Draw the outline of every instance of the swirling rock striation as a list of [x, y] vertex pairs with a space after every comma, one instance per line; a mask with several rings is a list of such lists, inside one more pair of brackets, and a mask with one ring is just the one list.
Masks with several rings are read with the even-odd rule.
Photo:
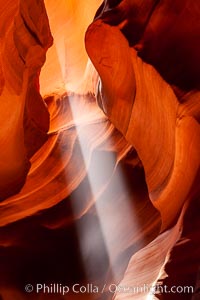
[[[199, 31], [200, 21], [193, 23], [199, 16], [200, 6], [196, 3], [173, 1], [127, 1], [105, 1], [99, 9], [92, 24], [88, 28], [85, 39], [87, 52], [95, 67], [100, 77], [97, 95], [99, 104], [107, 116], [128, 141], [136, 150], [144, 168], [146, 181], [150, 198], [153, 204], [160, 212], [162, 221], [161, 232], [176, 223], [181, 211], [187, 206], [189, 202], [199, 197], [199, 174], [200, 158], [199, 154], [200, 140], [199, 114], [200, 110], [199, 101]], [[144, 280], [140, 277], [133, 279], [132, 274], [139, 271], [139, 265], [134, 266], [130, 261], [130, 275], [128, 270], [121, 284], [129, 284]], [[118, 294], [115, 299], [137, 299], [137, 295], [122, 295]], [[142, 258], [150, 256], [151, 247], [147, 248], [147, 252]], [[160, 241], [161, 248], [165, 249], [164, 244]], [[166, 258], [167, 251], [162, 257]]]
[[[159, 282], [167, 286], [189, 284], [195, 287], [199, 261], [198, 209], [199, 205], [199, 155], [200, 137], [199, 122], [200, 118], [199, 93], [199, 4], [188, 1], [125, 0], [91, 1], [45, 1], [48, 19], [43, 1], [22, 0], [14, 2], [8, 1], [1, 6], [0, 55], [0, 91], [1, 95], [0, 138], [1, 147], [0, 158], [0, 224], [0, 297], [5, 300], [18, 299], [88, 299], [146, 299], [151, 297], [146, 289], [141, 293], [111, 293], [108, 285], [134, 286], [155, 285]], [[71, 292], [65, 296], [33, 293], [28, 295], [24, 293], [24, 286], [29, 282], [34, 285], [39, 282], [50, 284], [56, 282], [71, 286], [75, 283], [85, 285], [91, 282], [101, 287], [107, 284], [103, 293], [78, 295]], [[86, 48], [94, 67], [89, 63], [84, 47], [84, 34], [96, 11], [96, 15], [86, 34]], [[44, 67], [46, 51], [52, 42], [48, 18], [55, 44], [48, 52]], [[176, 294], [174, 299], [190, 299], [192, 294]], [[171, 300], [172, 295], [160, 293], [157, 298]]]
[[[89, 55], [99, 74], [101, 81], [98, 94], [99, 102], [105, 113], [131, 144], [135, 147], [144, 167], [147, 185], [151, 199], [162, 215], [163, 224], [162, 228], [164, 229], [171, 225], [184, 203], [190, 195], [191, 188], [199, 170], [200, 162], [198, 151], [200, 144], [200, 130], [197, 117], [199, 113], [198, 92], [194, 91], [193, 97], [189, 101], [189, 94], [185, 94], [186, 103], [182, 104], [184, 92], [183, 83], [172, 88], [164, 79], [169, 80], [163, 72], [163, 79], [153, 66], [144, 62], [139, 56], [134, 47], [141, 52], [145, 45], [144, 40], [147, 33], [152, 28], [151, 24], [153, 23], [159, 28], [158, 32], [166, 25], [160, 26], [160, 10], [166, 11], [168, 7], [168, 1], [155, 5], [152, 12], [152, 6], [148, 7], [149, 3], [143, 6], [135, 1], [122, 1], [113, 8], [108, 5], [109, 1], [97, 15], [96, 19], [90, 26], [86, 34], [86, 47]], [[135, 42], [126, 33], [126, 29], [134, 39], [135, 33], [142, 32]], [[119, 18], [113, 23], [112, 17], [115, 11], [119, 13]], [[188, 103], [195, 107], [192, 113], [187, 112]], [[196, 15], [198, 7], [191, 5], [190, 9]], [[168, 25], [174, 22], [174, 18], [170, 18], [171, 11], [170, 9]], [[143, 9], [149, 12], [149, 17], [144, 18]], [[137, 5], [141, 13], [134, 15]], [[178, 93], [174, 93], [173, 89], [178, 91], [182, 96], [178, 99]], [[183, 3], [178, 9], [185, 12]], [[192, 26], [189, 13], [188, 23]], [[133, 11], [132, 15], [128, 10], [128, 6]], [[173, 9], [177, 8], [178, 4], [174, 3]], [[191, 152], [188, 160], [188, 148]], [[196, 49], [192, 53], [195, 58]], [[151, 43], [155, 40], [149, 38]], [[170, 46], [171, 39], [167, 42]], [[195, 75], [194, 69], [191, 76]], [[135, 27], [131, 27], [134, 21]], [[141, 24], [145, 25], [141, 30]], [[178, 26], [177, 35], [179, 30]]]

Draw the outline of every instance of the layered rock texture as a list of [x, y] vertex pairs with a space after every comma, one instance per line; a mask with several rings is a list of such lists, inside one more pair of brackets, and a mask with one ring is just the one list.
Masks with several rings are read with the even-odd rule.
[[[199, 182], [200, 150], [200, 58], [200, 5], [198, 1], [178, 0], [151, 1], [135, 0], [80, 1], [21, 0], [1, 2], [0, 42], [0, 145], [0, 299], [6, 300], [81, 299], [115, 300], [130, 299], [148, 300], [153, 299], [199, 299], [200, 234], [199, 229], [200, 187]], [[70, 288], [65, 295], [60, 290], [49, 290], [53, 283]], [[48, 288], [37, 293], [37, 284], [46, 284]], [[87, 288], [83, 293], [77, 288], [73, 290], [75, 283]], [[27, 290], [27, 284], [32, 285], [33, 291]]]
[[45, 60], [45, 52], [52, 43], [52, 38], [50, 32], [45, 8], [42, 2], [35, 3], [18, 1], [14, 4], [10, 1], [2, 2], [0, 11], [1, 19], [1, 25], [0, 32], [1, 36], [0, 77], [1, 86], [0, 90], [1, 104], [0, 130], [1, 142], [0, 167], [0, 198], [1, 200], [10, 194], [17, 192], [24, 182], [30, 166], [28, 160], [47, 138], [47, 133], [49, 126], [49, 114], [45, 104], [39, 93], [38, 87], [40, 70]]

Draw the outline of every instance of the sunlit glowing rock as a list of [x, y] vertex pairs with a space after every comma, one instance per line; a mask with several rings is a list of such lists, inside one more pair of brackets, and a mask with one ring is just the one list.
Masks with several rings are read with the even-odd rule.
[[88, 59], [85, 49], [84, 42], [84, 38], [85, 32], [88, 26], [92, 21], [98, 7], [102, 1], [100, 0], [89, 0], [85, 1], [71, 0], [66, 1], [62, 0], [58, 2], [51, 0], [45, 0], [45, 4], [50, 23], [51, 31], [54, 38], [54, 45], [49, 50], [47, 54], [47, 60], [42, 70], [40, 78], [41, 92], [42, 95], [46, 95], [52, 93], [62, 93], [65, 89], [73, 91], [79, 89], [81, 93], [80, 86], [83, 83], [83, 79]]
[[[194, 285], [199, 258], [198, 215], [199, 183], [200, 114], [199, 97], [199, 44], [195, 42], [199, 31], [199, 4], [188, 0], [178, 1], [109, 0], [102, 3], [98, 0], [78, 0], [60, 1], [44, 0], [54, 41], [53, 46], [48, 50], [46, 64], [45, 59], [46, 52], [52, 41], [43, 1], [16, 1], [1, 1], [0, 48], [0, 146], [0, 196], [3, 200], [0, 204], [0, 296], [3, 300], [26, 299], [24, 291], [25, 284], [43, 282], [87, 285], [93, 283], [101, 288], [106, 283], [105, 291], [100, 295], [89, 294], [77, 295], [71, 292], [65, 296], [71, 300], [86, 299], [129, 299], [150, 300], [152, 295], [147, 294], [113, 293], [109, 290], [109, 285], [136, 286], [156, 284], [161, 281], [187, 283], [189, 273], [189, 282]], [[60, 295], [38, 294], [28, 294], [33, 300], [60, 299]], [[86, 29], [86, 47], [91, 60], [87, 56], [84, 43]]]

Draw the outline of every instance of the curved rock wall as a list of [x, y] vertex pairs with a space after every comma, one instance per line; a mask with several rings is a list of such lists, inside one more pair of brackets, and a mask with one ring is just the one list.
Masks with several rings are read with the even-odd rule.
[[45, 54], [48, 48], [52, 43], [52, 38], [49, 29], [48, 21], [44, 5], [42, 1], [37, 3], [16, 1], [14, 5], [11, 1], [7, 2], [2, 1], [0, 10], [1, 20], [1, 49], [0, 54], [1, 84], [1, 98], [0, 141], [1, 145], [0, 164], [0, 196], [1, 200], [7, 196], [19, 190], [24, 182], [28, 172], [29, 166], [28, 158], [40, 147], [47, 137], [47, 133], [49, 125], [49, 114], [45, 105], [38, 91], [39, 83], [38, 84], [40, 70], [45, 60]]
[[[186, 111], [182, 114], [182, 107], [187, 106], [190, 101], [188, 97], [187, 104], [179, 105], [183, 100], [183, 96], [179, 96], [172, 91], [182, 90], [183, 95], [189, 86], [183, 80], [179, 83], [174, 80], [175, 75], [181, 80], [183, 71], [175, 66], [182, 58], [181, 65], [187, 74], [191, 73], [191, 77], [196, 75], [196, 67], [183, 62], [186, 56], [182, 42], [179, 25], [175, 28], [175, 24], [179, 23], [179, 18], [186, 13], [186, 9], [190, 11], [181, 22], [183, 28], [187, 27], [187, 32], [194, 29], [193, 39], [198, 33], [198, 24], [192, 27], [191, 16], [198, 14], [198, 6], [187, 1], [181, 4], [175, 2], [170, 6], [171, 1], [160, 3], [155, 2], [146, 4], [142, 1], [122, 1], [114, 7], [108, 0], [106, 4], [98, 14], [95, 20], [90, 26], [86, 34], [86, 46], [88, 53], [100, 76], [102, 85], [99, 89], [99, 101], [104, 111], [112, 122], [135, 148], [143, 164], [150, 196], [154, 204], [161, 213], [163, 221], [163, 228], [169, 226], [188, 197], [200, 165], [199, 155], [200, 137], [200, 130], [196, 114], [199, 114], [198, 91], [194, 92], [193, 99], [197, 103], [192, 115]], [[163, 70], [160, 75], [156, 70], [155, 66], [160, 71], [164, 68], [166, 61], [162, 64], [165, 56], [168, 63], [168, 74]], [[159, 40], [156, 36], [164, 35], [166, 28], [174, 29], [171, 35], [169, 30], [166, 37]], [[196, 57], [196, 47], [192, 46], [187, 50], [192, 57]], [[172, 43], [175, 51], [170, 55], [168, 49], [172, 47]], [[173, 87], [166, 83], [170, 76]], [[193, 153], [188, 158], [188, 151], [189, 147]], [[142, 60], [140, 56], [152, 64], [148, 64]], [[184, 52], [181, 57], [177, 56], [180, 51]], [[188, 174], [180, 176], [186, 169]], [[176, 44], [174, 44], [175, 35], [177, 38]], [[176, 72], [170, 75], [175, 67]], [[199, 83], [193, 86], [197, 89]], [[175, 11], [178, 17], [174, 18]], [[154, 55], [154, 60], [149, 58]], [[175, 65], [171, 66], [175, 59]]]
[[[189, 285], [195, 288], [199, 262], [199, 196], [200, 134], [199, 123], [200, 117], [199, 94], [199, 4], [193, 1], [121, 0], [93, 1], [44, 1], [1, 1], [0, 16], [0, 103], [1, 107], [0, 122], [0, 270], [0, 298], [4, 300], [87, 299], [132, 299], [192, 299], [192, 293], [156, 293], [155, 298], [146, 288], [139, 292], [131, 291], [131, 287], [152, 287], [158, 284], [170, 286]], [[36, 293], [36, 283], [50, 284], [57, 283], [69, 286], [70, 292], [63, 296], [58, 293]], [[90, 283], [97, 285], [102, 292], [72, 293], [73, 284], [86, 285]], [[130, 288], [129, 292], [111, 291], [110, 287], [117, 285]], [[33, 293], [25, 293], [25, 284], [33, 284]], [[92, 62], [88, 62], [86, 50]], [[54, 45], [47, 51], [52, 44], [52, 32]]]

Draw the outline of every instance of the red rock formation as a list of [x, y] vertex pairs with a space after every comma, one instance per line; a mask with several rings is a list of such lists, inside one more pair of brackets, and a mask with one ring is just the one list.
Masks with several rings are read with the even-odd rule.
[[38, 149], [45, 140], [49, 124], [49, 116], [45, 105], [38, 91], [38, 85], [39, 71], [45, 60], [45, 55], [47, 48], [51, 45], [52, 41], [49, 29], [45, 8], [42, 2], [36, 3], [19, 1], [14, 4], [2, 1], [0, 14], [1, 16], [1, 56], [0, 60], [1, 80], [1, 117], [0, 141], [1, 145], [0, 164], [0, 199], [2, 199], [18, 190], [24, 182], [29, 168], [28, 158]]
[[[86, 35], [86, 44], [88, 53], [100, 76], [102, 83], [102, 87], [99, 92], [101, 105], [104, 111], [113, 123], [123, 134], [130, 143], [135, 147], [144, 167], [149, 192], [154, 204], [161, 212], [163, 223], [163, 229], [171, 224], [187, 197], [199, 168], [200, 162], [198, 152], [200, 145], [200, 129], [197, 121], [195, 118], [196, 112], [192, 115], [186, 112], [182, 115], [178, 101], [172, 89], [155, 70], [152, 66], [142, 61], [138, 56], [136, 51], [130, 47], [126, 38], [122, 34], [127, 22], [129, 22], [129, 18], [121, 20], [122, 24], [115, 27], [104, 23], [104, 13], [100, 19], [94, 22], [89, 28]], [[156, 8], [149, 22], [153, 22], [152, 19], [159, 19], [160, 14], [158, 9]], [[188, 159], [188, 153], [183, 149], [187, 149], [191, 143], [192, 152], [190, 162]], [[123, 2], [115, 9], [120, 11], [124, 9], [125, 2]], [[186, 169], [188, 170], [187, 175], [180, 177]], [[136, 18], [135, 22], [141, 25], [141, 21]], [[105, 23], [108, 19], [105, 8]], [[193, 132], [193, 137], [188, 133]], [[133, 14], [130, 18], [132, 23]], [[199, 112], [198, 106], [195, 111]], [[146, 32], [150, 25], [147, 25]], [[140, 38], [143, 43], [143, 37]]]
[[[108, 0], [99, 10], [96, 16], [96, 20], [91, 24], [86, 34], [86, 47], [89, 55], [99, 74], [101, 81], [98, 91], [98, 98], [102, 108], [111, 121], [123, 134], [129, 142], [135, 147], [144, 167], [146, 180], [150, 197], [154, 205], [161, 212], [162, 224], [161, 230], [165, 229], [176, 221], [179, 212], [184, 203], [199, 195], [199, 167], [200, 163], [199, 156], [200, 141], [199, 114], [200, 108], [198, 99], [199, 77], [199, 61], [198, 56], [200, 45], [197, 41], [199, 36], [199, 21], [192, 27], [192, 21], [199, 13], [199, 5], [192, 4], [187, 1], [182, 2], [174, 1], [155, 2], [133, 1], [120, 1], [114, 4]], [[125, 275], [123, 284], [137, 281], [127, 279], [133, 274], [133, 269], [129, 275]], [[119, 294], [116, 299], [124, 299]], [[191, 104], [192, 112], [188, 108]], [[123, 297], [129, 299], [128, 294]], [[198, 62], [194, 64], [193, 59]]]
[[[181, 1], [105, 0], [102, 4], [99, 0], [75, 1], [41, 1], [22, 1], [1, 3], [0, 86], [1, 109], [0, 126], [0, 200], [0, 300], [87, 299], [146, 299], [153, 299], [148, 289], [137, 292], [130, 287], [154, 286], [159, 282], [162, 286], [195, 285], [199, 262], [199, 195], [200, 135], [199, 122], [200, 118], [199, 93], [199, 4], [187, 0]], [[58, 293], [36, 293], [36, 283], [52, 284], [57, 283], [69, 286], [70, 292], [63, 296]], [[157, 299], [191, 299], [191, 293], [156, 293]], [[91, 283], [99, 287], [99, 292], [76, 293], [71, 289], [75, 283], [86, 286]], [[27, 294], [24, 290], [26, 284], [32, 284], [35, 291]], [[129, 288], [128, 292], [112, 290], [118, 283], [122, 288]], [[46, 64], [45, 53], [52, 43], [51, 32], [55, 43], [48, 51]], [[92, 62], [88, 62], [87, 51]]]

